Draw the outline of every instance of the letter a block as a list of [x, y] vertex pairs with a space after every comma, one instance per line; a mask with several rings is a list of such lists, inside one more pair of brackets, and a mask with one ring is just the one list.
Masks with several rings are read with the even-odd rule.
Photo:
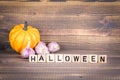
[[46, 62], [46, 55], [42, 54], [40, 55], [38, 55], [38, 62]]

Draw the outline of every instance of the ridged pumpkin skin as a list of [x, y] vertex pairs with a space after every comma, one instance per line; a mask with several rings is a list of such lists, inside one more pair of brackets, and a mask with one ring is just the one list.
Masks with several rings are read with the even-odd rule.
[[28, 25], [26, 28], [26, 30], [24, 30], [25, 24], [21, 24], [19, 25], [15, 25], [13, 28], [13, 30], [12, 28], [9, 34], [9, 39], [11, 47], [17, 52], [19, 53], [27, 46], [28, 42], [29, 40], [30, 42], [30, 48], [34, 48], [37, 44], [39, 41], [40, 43], [40, 35], [39, 31], [35, 28], [33, 28], [33, 27]]

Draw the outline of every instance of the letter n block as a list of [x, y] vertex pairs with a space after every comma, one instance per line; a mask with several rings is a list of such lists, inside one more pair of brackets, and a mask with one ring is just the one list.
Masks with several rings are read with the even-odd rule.
[[107, 63], [107, 55], [99, 55], [98, 60], [99, 63]]

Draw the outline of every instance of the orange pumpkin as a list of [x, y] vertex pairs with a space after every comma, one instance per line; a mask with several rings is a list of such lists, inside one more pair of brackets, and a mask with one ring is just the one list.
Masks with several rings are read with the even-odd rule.
[[20, 53], [27, 45], [30, 40], [31, 45], [30, 43], [30, 48], [34, 48], [37, 44], [39, 41], [40, 43], [40, 34], [38, 30], [39, 29], [34, 28], [31, 26], [27, 25], [27, 22], [26, 22], [23, 24], [15, 25], [13, 28], [13, 30], [12, 28], [9, 34], [9, 39], [11, 47], [15, 50], [15, 51]]

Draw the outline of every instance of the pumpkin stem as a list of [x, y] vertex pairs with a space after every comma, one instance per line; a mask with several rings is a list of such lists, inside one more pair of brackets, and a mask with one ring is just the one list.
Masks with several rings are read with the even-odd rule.
[[27, 21], [25, 21], [24, 26], [24, 28], [22, 29], [27, 30], [27, 25], [28, 27]]

